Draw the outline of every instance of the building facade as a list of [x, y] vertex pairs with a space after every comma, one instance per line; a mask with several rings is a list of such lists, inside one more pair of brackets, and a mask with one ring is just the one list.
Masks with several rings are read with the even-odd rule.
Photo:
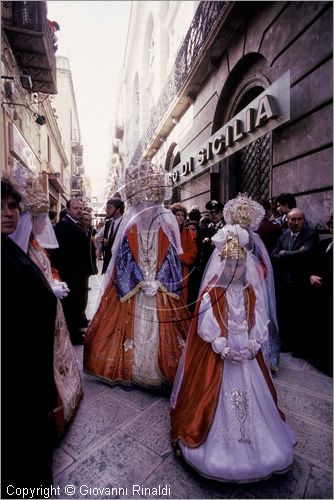
[[284, 191], [296, 195], [298, 205], [312, 222], [319, 225], [329, 217], [332, 206], [332, 2], [315, 1], [297, 2], [133, 2], [119, 101], [114, 141], [118, 149], [119, 176], [129, 164], [146, 158], [162, 165], [171, 176], [173, 184], [173, 201], [183, 201], [188, 208], [197, 204], [202, 211], [210, 198], [215, 198], [224, 203], [239, 192], [246, 192], [257, 201], [274, 197]]
[[45, 192], [49, 194], [50, 207], [59, 210], [66, 202], [70, 193], [66, 186], [69, 178], [68, 161], [62, 142], [53, 105], [53, 97], [57, 93], [56, 64], [54, 41], [48, 23], [46, 2], [2, 2], [1, 7], [2, 22], [1, 69], [2, 125], [1, 146], [2, 172], [9, 175], [17, 163], [22, 163], [40, 176]]
[[80, 125], [74, 87], [69, 59], [63, 56], [56, 57], [56, 69], [58, 92], [53, 101], [64, 149], [69, 162], [69, 175], [67, 179], [67, 187], [68, 191], [72, 197], [80, 197], [84, 203], [89, 203], [91, 194], [90, 182], [85, 175], [83, 147], [82, 143]]

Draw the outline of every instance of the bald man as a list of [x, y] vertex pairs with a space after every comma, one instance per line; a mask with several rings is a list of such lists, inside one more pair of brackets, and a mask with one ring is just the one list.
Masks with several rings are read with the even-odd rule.
[[66, 298], [62, 299], [62, 303], [67, 324], [73, 344], [83, 344], [83, 335], [88, 322], [85, 312], [88, 282], [88, 277], [95, 273], [91, 251], [91, 241], [87, 234], [86, 230], [82, 224], [83, 210], [82, 202], [77, 198], [72, 198], [67, 203], [67, 213], [57, 224], [55, 228], [55, 233], [58, 241], [59, 247], [54, 253], [52, 257], [53, 266], [58, 269], [61, 279], [67, 283], [70, 290], [70, 292]]
[[318, 234], [305, 226], [305, 220], [304, 211], [294, 207], [287, 215], [288, 227], [281, 235], [271, 255], [273, 262], [275, 276], [277, 307], [277, 314], [282, 344], [281, 351], [292, 351], [293, 357], [302, 357], [307, 356], [307, 347], [309, 343], [308, 328], [308, 307], [310, 295], [310, 285], [309, 281], [311, 261], [318, 244]]

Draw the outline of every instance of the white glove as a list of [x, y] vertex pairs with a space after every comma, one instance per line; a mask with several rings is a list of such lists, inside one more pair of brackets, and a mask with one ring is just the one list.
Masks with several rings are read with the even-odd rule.
[[[248, 342], [247, 348], [245, 349], [249, 350], [252, 356], [253, 357], [248, 359], [253, 359], [261, 347], [261, 344], [255, 339], [250, 339]], [[243, 352], [244, 350], [240, 351]]]
[[241, 358], [242, 356], [242, 361], [246, 361], [249, 360], [254, 359], [254, 355], [249, 348], [245, 348], [240, 351]]
[[247, 347], [241, 350], [240, 353], [241, 356], [243, 361], [245, 361], [254, 359], [257, 353], [261, 346], [259, 342], [255, 339], [252, 339], [248, 341], [248, 343]]
[[221, 354], [222, 359], [237, 362], [241, 362], [243, 359], [240, 353], [228, 347], [226, 347], [223, 349], [222, 356]]
[[152, 296], [156, 295], [157, 291], [158, 291], [159, 285], [158, 281], [145, 281], [142, 285], [142, 289], [145, 295], [148, 296]]
[[57, 280], [55, 280], [52, 289], [55, 296], [60, 299], [67, 297], [68, 293], [69, 293], [69, 289], [66, 282], [60, 282]]
[[225, 349], [227, 345], [227, 341], [225, 337], [219, 337], [215, 339], [210, 343], [214, 352], [218, 354], [222, 354], [223, 350]]

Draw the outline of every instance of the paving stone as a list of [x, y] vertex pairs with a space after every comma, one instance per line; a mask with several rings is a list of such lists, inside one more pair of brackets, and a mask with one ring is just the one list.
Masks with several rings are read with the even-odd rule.
[[130, 406], [123, 402], [121, 403], [113, 397], [110, 391], [105, 391], [87, 404], [80, 405], [77, 415], [62, 442], [63, 448], [72, 456], [77, 458], [90, 447], [95, 445], [100, 441], [116, 432], [123, 423], [137, 415], [140, 411], [135, 408]]
[[73, 458], [67, 453], [65, 451], [62, 447], [58, 446], [54, 452], [53, 455], [53, 475], [54, 477], [61, 472], [66, 468], [74, 462]]
[[[274, 377], [280, 404], [286, 412], [288, 422], [296, 433], [299, 443], [296, 449], [296, 462], [287, 474], [274, 476], [266, 481], [240, 485], [233, 483], [221, 483], [203, 478], [189, 466], [174, 457], [169, 444], [169, 399], [138, 389], [127, 392], [118, 387], [114, 387], [83, 373], [84, 396], [75, 419], [54, 454], [54, 467], [55, 485], [73, 484], [77, 487], [83, 484], [94, 487], [127, 488], [127, 493], [109, 494], [80, 493], [78, 489], [73, 497], [61, 491], [60, 498], [150, 498], [149, 494], [143, 495], [133, 494], [132, 484], [141, 484], [148, 489], [169, 484], [171, 489], [166, 498], [237, 498], [241, 499], [252, 498], [333, 498], [332, 483], [332, 434], [330, 430], [332, 415], [332, 380], [303, 359], [294, 358], [288, 353], [282, 353], [280, 370]], [[101, 276], [93, 276], [90, 280], [89, 304], [95, 306], [98, 299]], [[83, 346], [75, 346], [75, 350], [82, 366]]]
[[170, 442], [170, 435], [169, 431], [170, 427], [170, 422], [169, 418], [170, 406], [168, 399], [161, 399], [156, 403], [143, 412], [133, 421], [130, 424], [122, 426], [122, 429], [128, 434], [134, 437], [138, 441], [157, 453], [162, 454], [172, 450]]
[[[172, 452], [164, 461], [150, 476], [144, 484], [145, 487], [151, 488], [168, 485], [170, 486], [170, 494], [162, 498], [187, 499], [195, 499], [199, 498], [204, 499], [208, 498], [215, 499], [231, 498], [231, 495], [237, 486], [233, 483], [220, 483], [216, 481], [212, 481], [202, 477], [193, 469], [185, 463], [176, 458]], [[154, 498], [153, 495], [148, 495], [144, 498]], [[133, 498], [139, 498], [139, 495], [133, 495]]]
[[278, 395], [279, 406], [283, 411], [288, 409], [289, 411], [297, 414], [301, 417], [307, 417], [317, 422], [332, 428], [333, 418], [333, 406], [331, 400], [315, 396], [304, 391], [276, 383], [276, 388]]
[[76, 345], [74, 346], [73, 346], [75, 351], [78, 363], [78, 364], [80, 368], [81, 374], [83, 370], [83, 345]]
[[[292, 353], [280, 353], [280, 368], [282, 365], [284, 366], [295, 369], [296, 370], [302, 370], [306, 368], [307, 363], [308, 362], [303, 359], [299, 358], [293, 358], [291, 354]], [[279, 371], [278, 374], [279, 376]]]
[[310, 465], [304, 460], [296, 456], [294, 463], [290, 470], [283, 474], [277, 474], [273, 476], [265, 481], [261, 481], [254, 483], [247, 483], [238, 485], [231, 498], [243, 499], [246, 498], [284, 499], [293, 498], [293, 499], [304, 498], [304, 493], [310, 470]]
[[308, 372], [312, 373], [320, 377], [323, 377], [327, 379], [333, 380], [332, 377], [330, 377], [322, 371], [311, 364], [312, 363], [307, 362], [305, 366], [305, 371]]
[[[71, 498], [126, 498], [132, 494], [132, 484], [143, 484], [148, 475], [161, 463], [161, 459], [155, 454], [130, 437], [120, 431], [110, 439], [106, 441], [99, 447], [91, 451], [84, 459], [76, 463], [61, 474], [54, 481], [54, 486], [60, 488], [60, 494], [67, 498], [64, 494], [66, 485], [73, 485], [75, 488], [75, 495]], [[92, 495], [89, 491], [88, 487], [97, 488], [115, 488], [113, 494], [109, 495], [106, 491], [98, 496]], [[120, 488], [123, 488], [125, 494], [121, 491]]]
[[330, 397], [332, 397], [333, 393], [333, 380], [329, 377], [318, 376], [313, 373], [292, 369], [284, 365], [280, 367], [276, 381], [286, 382], [289, 385], [303, 388], [310, 391]]
[[145, 409], [156, 402], [162, 397], [156, 393], [147, 391], [139, 388], [135, 388], [131, 391], [126, 391], [119, 386], [115, 386], [111, 388], [113, 396], [125, 401], [127, 403], [135, 406], [141, 409]]
[[95, 398], [102, 393], [109, 391], [110, 393], [110, 386], [101, 380], [84, 373], [82, 374], [83, 382], [84, 394], [83, 401], [86, 403], [92, 399]]
[[311, 465], [310, 472], [304, 496], [304, 498], [309, 499], [333, 499], [333, 474], [326, 472], [322, 469], [314, 465]]
[[332, 442], [333, 436], [331, 431], [322, 429], [322, 428], [307, 421], [289, 414], [287, 417], [287, 421], [295, 433], [298, 441], [296, 448], [297, 452], [306, 459], [319, 466], [323, 465], [331, 470], [333, 465], [333, 447]]

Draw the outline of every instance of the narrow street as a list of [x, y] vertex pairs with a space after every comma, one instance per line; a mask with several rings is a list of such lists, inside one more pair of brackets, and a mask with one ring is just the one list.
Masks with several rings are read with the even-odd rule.
[[[83, 373], [84, 396], [75, 419], [55, 452], [54, 461], [54, 484], [61, 498], [196, 498], [332, 498], [332, 380], [301, 359], [293, 359], [290, 354], [282, 354], [280, 372], [275, 376], [275, 384], [278, 392], [280, 407], [284, 410], [288, 421], [298, 438], [294, 466], [288, 473], [257, 483], [241, 485], [215, 482], [204, 479], [178, 460], [173, 454], [169, 440], [169, 397], [158, 396], [138, 389], [128, 392], [119, 387], [111, 387]], [[100, 274], [89, 279], [91, 288], [86, 315], [91, 318], [99, 293]], [[82, 367], [83, 346], [77, 346], [76, 351]], [[139, 489], [140, 485], [147, 489], [146, 494]], [[65, 494], [65, 488], [72, 485]], [[160, 487], [160, 492], [152, 489]]]

